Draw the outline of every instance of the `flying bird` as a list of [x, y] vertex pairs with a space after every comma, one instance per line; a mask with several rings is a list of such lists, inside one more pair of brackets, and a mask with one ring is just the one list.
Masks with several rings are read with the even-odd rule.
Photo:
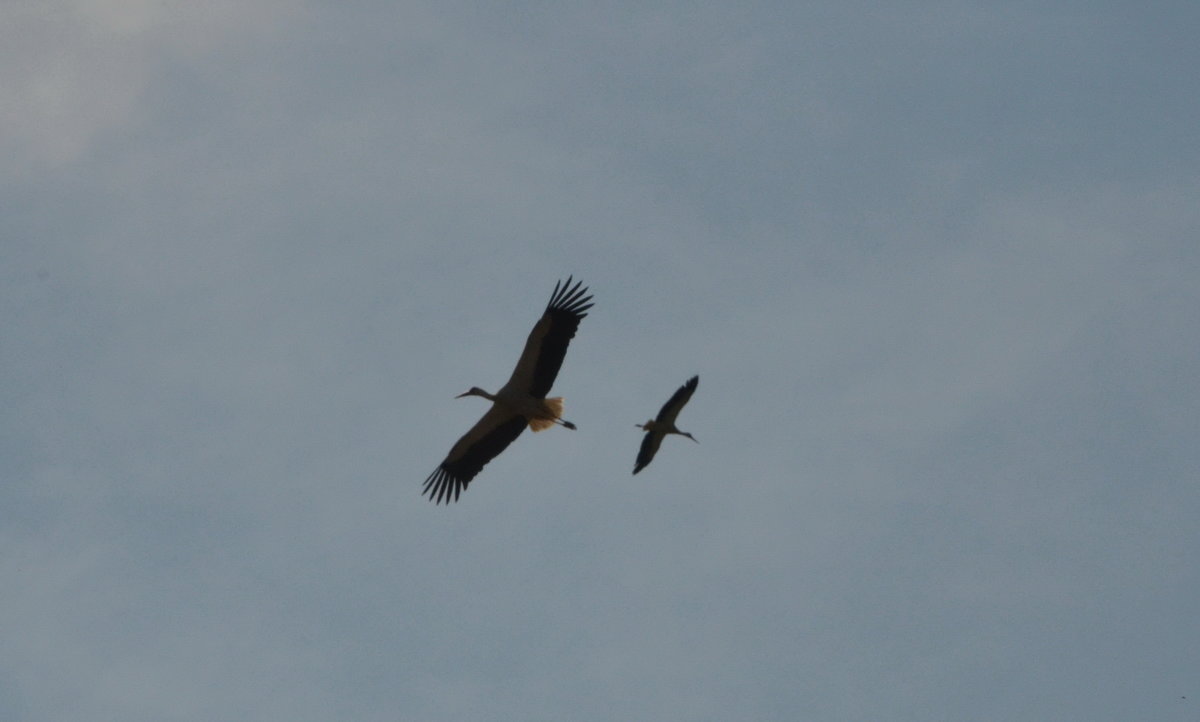
[[494, 395], [478, 387], [473, 387], [456, 397], [479, 396], [492, 401], [492, 406], [476, 424], [454, 445], [445, 459], [426, 480], [423, 493], [436, 503], [455, 501], [481, 469], [514, 441], [528, 425], [535, 433], [556, 425], [575, 430], [575, 424], [562, 419], [563, 401], [561, 397], [546, 398], [563, 362], [567, 348], [587, 310], [593, 306], [588, 289], [569, 277], [565, 283], [557, 283], [545, 311], [529, 334], [523, 351], [507, 383]]
[[646, 431], [637, 457], [633, 475], [637, 473], [651, 463], [660, 446], [664, 437], [669, 434], [682, 435], [696, 442], [692, 434], [676, 429], [675, 421], [680, 411], [688, 402], [698, 386], [698, 376], [693, 376], [673, 394], [660, 410], [656, 418], [635, 426]]

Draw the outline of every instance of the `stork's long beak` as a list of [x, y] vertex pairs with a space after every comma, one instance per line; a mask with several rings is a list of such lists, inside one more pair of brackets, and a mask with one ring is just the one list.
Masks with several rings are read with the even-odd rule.
[[454, 397], [456, 399], [462, 398], [469, 395], [470, 394], [469, 390], [468, 392], [464, 392]]
[[699, 444], [698, 440], [696, 440], [692, 434], [686, 432], [685, 436], [690, 439]]

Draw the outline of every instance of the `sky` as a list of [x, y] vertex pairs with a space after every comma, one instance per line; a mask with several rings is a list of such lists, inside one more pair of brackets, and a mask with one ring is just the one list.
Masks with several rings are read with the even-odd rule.
[[[565, 3], [10, 0], [0, 5], [0, 369], [0, 718], [13, 722], [213, 720], [1194, 720], [1200, 718], [1200, 444], [1200, 53], [1195, 2]], [[422, 482], [488, 405], [458, 392], [502, 386], [557, 281], [573, 274], [595, 295], [554, 386], [577, 429], [523, 434], [449, 507], [421, 497]], [[678, 420], [700, 443], [668, 437], [651, 466], [632, 477], [643, 422], [692, 374], [701, 384]]]

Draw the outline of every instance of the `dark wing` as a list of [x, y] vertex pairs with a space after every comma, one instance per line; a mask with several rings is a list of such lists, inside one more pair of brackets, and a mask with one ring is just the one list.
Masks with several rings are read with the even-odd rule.
[[586, 295], [588, 290], [577, 281], [572, 288], [570, 276], [565, 283], [557, 283], [549, 303], [543, 315], [531, 331], [521, 356], [506, 387], [523, 391], [536, 398], [544, 398], [551, 388], [564, 359], [570, 341], [574, 336], [581, 320], [587, 316], [586, 311], [592, 307], [592, 295]]
[[502, 410], [498, 405], [494, 405], [454, 446], [446, 458], [426, 480], [423, 493], [436, 503], [457, 501], [459, 495], [486, 464], [498, 455], [519, 436], [527, 424], [525, 417]]
[[637, 474], [641, 470], [647, 466], [653, 459], [659, 448], [665, 434], [658, 432], [650, 431], [645, 433], [644, 437], [639, 450], [633, 474]]
[[698, 386], [698, 376], [693, 376], [673, 394], [671, 398], [664, 404], [656, 418], [655, 422], [673, 424], [679, 412], [688, 402]]

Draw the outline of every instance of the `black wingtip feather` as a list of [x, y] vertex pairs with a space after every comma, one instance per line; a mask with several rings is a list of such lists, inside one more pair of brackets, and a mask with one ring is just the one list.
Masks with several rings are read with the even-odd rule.
[[573, 276], [569, 276], [565, 282], [556, 282], [556, 286], [547, 307], [547, 311], [561, 311], [574, 315], [578, 320], [587, 316], [586, 311], [594, 305], [591, 301], [593, 297], [587, 294], [588, 288], [583, 286], [581, 281], [576, 281], [572, 287]]
[[426, 480], [422, 494], [427, 495], [430, 501], [436, 504], [441, 504], [444, 500], [447, 505], [452, 501], [457, 502], [461, 491], [466, 488], [469, 482], [465, 482], [457, 478], [440, 465]]

